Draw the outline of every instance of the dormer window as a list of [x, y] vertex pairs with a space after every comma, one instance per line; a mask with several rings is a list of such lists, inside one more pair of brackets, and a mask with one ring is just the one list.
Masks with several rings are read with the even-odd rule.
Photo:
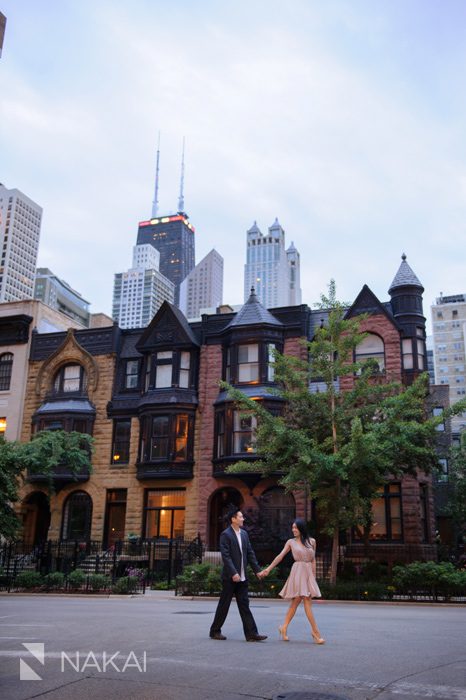
[[78, 393], [84, 391], [86, 387], [86, 376], [84, 370], [80, 365], [74, 364], [70, 364], [64, 366], [60, 369], [55, 377], [54, 384], [54, 389], [55, 393]]
[[259, 348], [258, 344], [249, 344], [247, 345], [238, 345], [238, 382], [241, 383], [259, 382]]
[[155, 356], [155, 388], [172, 387], [173, 360], [173, 351], [163, 351], [161, 352], [157, 352]]
[[125, 367], [125, 389], [135, 389], [138, 387], [139, 373], [139, 360], [127, 360]]
[[192, 360], [190, 351], [179, 350], [165, 350], [156, 352], [148, 358], [146, 368], [145, 390], [177, 387], [187, 389], [191, 388], [193, 382], [192, 377]]
[[272, 383], [274, 380], [274, 352], [277, 346], [273, 343], [250, 343], [244, 344], [234, 345], [226, 349], [225, 356], [225, 370], [224, 375], [227, 382], [233, 384], [259, 384]]

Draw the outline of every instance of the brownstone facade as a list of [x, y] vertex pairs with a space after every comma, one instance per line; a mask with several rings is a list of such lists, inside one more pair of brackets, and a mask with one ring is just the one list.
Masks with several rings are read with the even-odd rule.
[[[228, 475], [227, 466], [241, 459], [254, 459], [254, 418], [242, 415], [219, 385], [221, 379], [231, 382], [272, 410], [279, 410], [281, 400], [267, 391], [273, 385], [272, 350], [306, 358], [304, 340], [312, 339], [323, 312], [313, 312], [306, 305], [266, 311], [252, 294], [240, 312], [204, 316], [200, 322], [188, 323], [177, 308], [165, 302], [147, 329], [123, 331], [115, 327], [36, 335], [32, 341], [22, 434], [23, 441], [29, 440], [33, 430], [85, 424], [94, 437], [93, 472], [77, 481], [57, 475], [55, 494], [50, 498], [50, 515], [46, 511], [41, 494], [47, 493], [43, 482], [34, 477], [27, 482], [21, 495], [25, 537], [33, 542], [45, 533], [49, 539], [90, 539], [102, 542], [103, 549], [132, 533], [143, 538], [194, 538], [199, 534], [207, 549], [216, 549], [225, 510], [232, 503], [242, 508], [253, 527], [273, 530], [278, 539], [287, 537], [290, 523], [294, 517], [312, 518], [312, 494], [287, 494], [278, 486], [278, 478], [263, 479], [252, 473]], [[408, 382], [422, 370], [425, 353], [425, 322], [418, 301], [423, 289], [404, 259], [389, 293], [396, 298], [396, 313], [388, 303], [382, 304], [365, 286], [347, 315], [367, 314], [361, 328], [374, 338], [385, 379]], [[385, 532], [381, 530], [373, 548], [384, 560], [434, 557], [435, 522], [430, 479], [421, 473], [418, 478], [408, 477], [387, 492], [385, 501], [379, 505], [388, 519]], [[358, 555], [362, 546], [348, 536], [348, 551]], [[341, 390], [350, 388], [355, 378], [350, 376], [341, 381]], [[402, 310], [405, 291], [408, 311]]]

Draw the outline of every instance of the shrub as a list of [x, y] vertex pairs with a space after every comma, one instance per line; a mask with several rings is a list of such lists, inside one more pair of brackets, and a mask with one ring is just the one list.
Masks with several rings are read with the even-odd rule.
[[414, 562], [406, 566], [396, 566], [393, 570], [393, 583], [399, 591], [407, 594], [413, 597], [419, 592], [423, 592], [436, 597], [440, 595], [447, 597], [452, 595], [464, 593], [466, 590], [466, 572], [458, 570], [449, 562], [445, 562], [437, 563], [431, 561], [427, 562]]
[[150, 585], [151, 590], [165, 590], [165, 591], [169, 590], [167, 581], [155, 581]]
[[44, 582], [39, 572], [33, 571], [21, 571], [17, 576], [15, 580], [15, 585], [20, 588], [29, 589], [38, 587]]
[[328, 581], [319, 581], [319, 585], [323, 598], [331, 600], [385, 600], [393, 598], [393, 587], [381, 582], [371, 582], [360, 580], [362, 581], [337, 581], [336, 585], [332, 586]]
[[44, 577], [44, 582], [48, 590], [55, 589], [59, 589], [63, 587], [65, 578], [64, 574], [60, 572], [51, 572]]
[[177, 586], [181, 591], [183, 595], [197, 595], [200, 593], [205, 593], [210, 592], [208, 582], [209, 574], [212, 568], [209, 563], [204, 563], [200, 564], [193, 564], [185, 567], [182, 574], [176, 578]]
[[222, 569], [222, 565], [211, 566], [207, 578], [207, 589], [210, 594], [216, 594], [220, 592], [222, 587], [221, 573]]
[[86, 573], [81, 569], [77, 569], [73, 571], [68, 575], [68, 580], [69, 586], [73, 589], [77, 589], [81, 587], [85, 583], [86, 577]]
[[118, 594], [131, 594], [137, 591], [138, 586], [139, 582], [137, 577], [129, 576], [124, 576], [119, 578], [113, 586], [112, 592]]
[[110, 586], [110, 579], [106, 575], [102, 574], [94, 574], [89, 577], [89, 585], [92, 590], [97, 592]]

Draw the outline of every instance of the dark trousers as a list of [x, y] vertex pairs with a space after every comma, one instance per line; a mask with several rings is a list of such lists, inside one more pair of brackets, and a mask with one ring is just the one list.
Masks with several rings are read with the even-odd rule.
[[233, 596], [235, 596], [242, 622], [245, 636], [247, 638], [258, 634], [257, 626], [249, 607], [248, 588], [248, 582], [246, 581], [236, 583], [231, 580], [223, 580], [222, 590], [213, 622], [210, 631], [211, 635], [220, 632], [228, 613]]

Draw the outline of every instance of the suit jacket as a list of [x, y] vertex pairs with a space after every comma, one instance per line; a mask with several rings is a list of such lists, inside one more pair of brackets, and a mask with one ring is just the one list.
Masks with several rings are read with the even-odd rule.
[[[230, 581], [235, 574], [241, 574], [241, 553], [236, 533], [231, 525], [221, 533], [220, 540], [220, 549], [223, 563], [222, 578]], [[244, 570], [247, 578], [247, 564], [249, 563], [255, 573], [259, 572], [260, 568], [250, 542], [248, 534], [244, 529], [240, 529], [242, 548], [242, 554], [244, 566]]]

